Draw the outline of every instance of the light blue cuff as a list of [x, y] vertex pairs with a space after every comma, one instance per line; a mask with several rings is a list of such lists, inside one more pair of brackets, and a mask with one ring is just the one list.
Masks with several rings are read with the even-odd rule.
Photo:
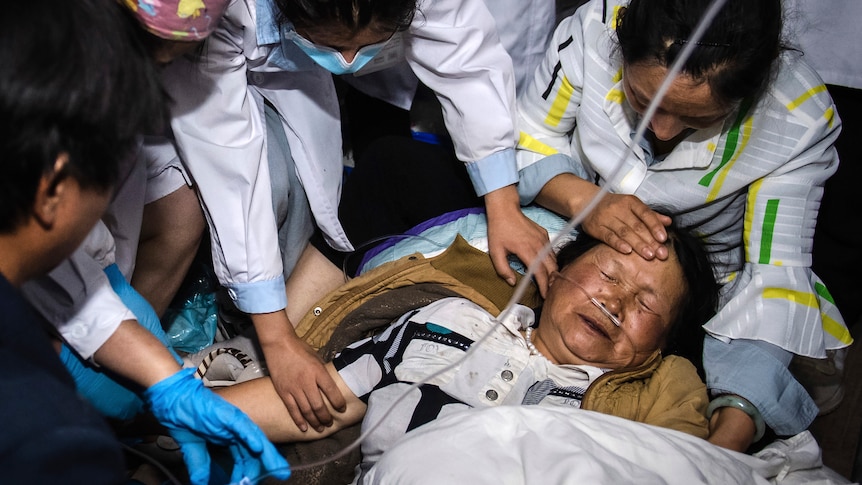
[[276, 20], [275, 7], [273, 0], [256, 0], [256, 15], [257, 19], [256, 32], [258, 45], [275, 44], [280, 42], [280, 33], [278, 24]]
[[514, 184], [518, 181], [517, 165], [514, 148], [500, 151], [482, 159], [467, 164], [467, 170], [474, 187], [476, 194], [481, 197], [492, 191]]
[[521, 205], [525, 206], [532, 203], [546, 183], [556, 176], [565, 173], [571, 173], [583, 179], [588, 179], [588, 175], [585, 169], [574, 161], [571, 157], [558, 153], [546, 157], [526, 167], [519, 172], [519, 176], [518, 191]]
[[280, 25], [277, 21], [278, 16], [273, 0], [257, 0], [256, 6], [257, 10], [256, 38], [259, 46], [268, 45], [273, 45], [267, 57], [267, 63], [289, 72], [300, 72], [319, 68], [313, 60], [291, 41], [282, 35], [282, 29], [293, 28], [289, 25]]
[[285, 282], [283, 276], [279, 276], [272, 280], [247, 283], [226, 285], [227, 291], [229, 295], [238, 309], [243, 312], [256, 314], [263, 313], [269, 313], [281, 310], [287, 307], [287, 300], [285, 292]]
[[787, 368], [792, 357], [792, 354], [776, 346], [763, 341], [736, 339], [726, 343], [707, 335], [704, 347], [704, 366], [706, 374], [706, 383], [712, 394], [735, 394], [743, 397], [752, 403], [760, 412], [768, 426], [779, 436], [788, 436], [797, 434], [807, 429], [818, 413], [819, 409], [803, 387], [792, 375]]

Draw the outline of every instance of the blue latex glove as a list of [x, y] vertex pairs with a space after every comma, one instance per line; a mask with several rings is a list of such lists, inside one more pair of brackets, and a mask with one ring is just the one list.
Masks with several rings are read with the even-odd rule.
[[205, 387], [200, 380], [193, 378], [194, 369], [185, 369], [155, 384], [145, 391], [144, 397], [156, 419], [169, 430], [172, 436], [181, 448], [192, 484], [206, 485], [209, 479], [210, 457], [206, 447], [207, 442], [229, 447], [234, 460], [231, 482], [239, 482], [243, 477], [256, 478], [262, 474], [261, 465], [279, 479], [284, 480], [290, 476], [289, 465], [263, 433], [244, 413]]
[[95, 367], [83, 360], [73, 351], [67, 345], [63, 344], [60, 355], [61, 360], [73, 378], [79, 394], [92, 404], [102, 415], [115, 419], [122, 420], [131, 419], [143, 410], [143, 403], [138, 394], [119, 383], [101, 369]]

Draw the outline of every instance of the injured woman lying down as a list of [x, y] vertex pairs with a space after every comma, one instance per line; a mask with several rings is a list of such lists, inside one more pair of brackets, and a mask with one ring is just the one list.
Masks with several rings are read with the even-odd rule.
[[345, 412], [334, 412], [335, 424], [322, 430], [299, 431], [267, 377], [220, 389], [221, 395], [241, 408], [276, 442], [316, 440], [363, 419], [363, 437], [360, 475], [366, 473], [399, 437], [434, 420], [466, 409], [505, 406], [557, 407], [577, 414], [578, 407], [679, 431], [703, 438], [709, 433], [705, 413], [708, 401], [705, 387], [691, 362], [667, 351], [702, 341], [701, 325], [712, 315], [719, 295], [711, 267], [699, 241], [686, 232], [669, 227], [669, 259], [648, 261], [635, 254], [625, 255], [583, 234], [562, 247], [557, 256], [559, 271], [552, 276], [546, 300], [538, 311], [517, 304], [497, 317], [465, 298], [444, 298], [403, 315], [378, 335], [358, 342], [341, 351], [327, 367], [348, 402]]

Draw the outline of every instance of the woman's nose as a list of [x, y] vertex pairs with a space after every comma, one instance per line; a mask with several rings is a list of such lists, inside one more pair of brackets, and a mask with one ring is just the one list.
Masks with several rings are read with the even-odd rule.
[[601, 294], [598, 299], [599, 304], [609, 313], [613, 315], [618, 321], [622, 320], [623, 303], [621, 295], [617, 293], [622, 290], [615, 288], [614, 290], [606, 291]]
[[672, 139], [684, 131], [686, 127], [677, 117], [666, 113], [656, 112], [650, 122], [650, 130], [652, 131], [656, 138], [662, 141], [667, 141]]

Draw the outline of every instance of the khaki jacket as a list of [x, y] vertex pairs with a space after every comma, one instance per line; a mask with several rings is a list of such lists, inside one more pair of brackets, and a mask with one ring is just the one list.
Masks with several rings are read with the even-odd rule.
[[612, 415], [635, 421], [680, 431], [705, 439], [709, 435], [708, 424], [705, 414], [708, 403], [706, 387], [699, 377], [694, 366], [686, 359], [676, 356], [663, 357], [659, 350], [637, 369], [608, 372], [597, 379], [587, 390], [582, 401], [581, 408]]
[[[459, 235], [449, 248], [439, 255], [427, 259], [418, 253], [380, 266], [352, 280], [323, 298], [298, 322], [296, 333], [328, 359], [348, 345], [381, 330], [405, 313], [445, 297], [458, 296], [471, 300], [493, 315], [498, 315], [513, 296], [515, 289], [497, 276], [488, 254], [473, 247]], [[542, 303], [535, 284], [530, 284], [517, 303], [534, 308]], [[362, 306], [374, 298], [375, 305]]]

